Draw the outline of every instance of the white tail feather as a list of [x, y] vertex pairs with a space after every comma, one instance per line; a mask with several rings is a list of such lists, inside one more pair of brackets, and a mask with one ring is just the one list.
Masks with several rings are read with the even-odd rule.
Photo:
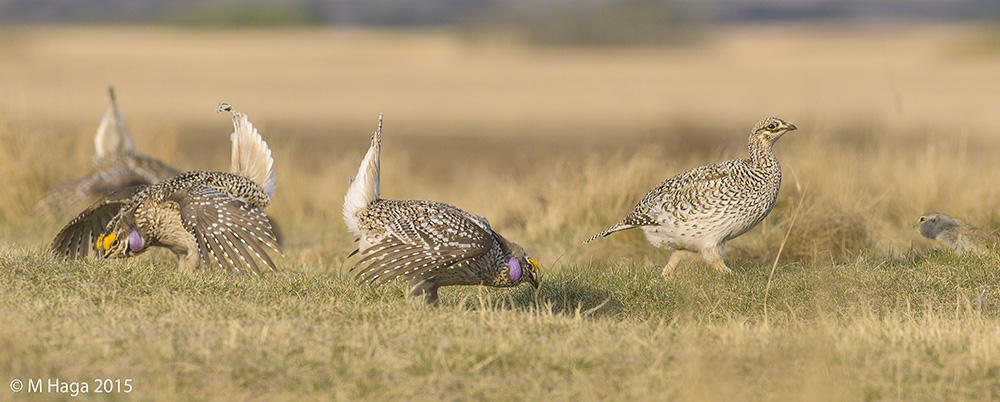
[[130, 154], [134, 152], [135, 146], [134, 142], [127, 128], [123, 117], [117, 107], [113, 87], [109, 87], [110, 104], [103, 117], [95, 136], [95, 145], [97, 157], [101, 157], [113, 154], [117, 154], [121, 153]]
[[361, 163], [357, 174], [351, 181], [345, 197], [343, 212], [346, 223], [350, 231], [359, 237], [363, 236], [357, 224], [357, 213], [379, 198], [379, 158], [382, 123], [382, 115], [380, 113], [377, 130], [372, 134], [370, 147]]
[[229, 111], [233, 114], [234, 131], [231, 135], [232, 149], [231, 173], [246, 177], [259, 185], [269, 196], [273, 196], [276, 186], [271, 153], [267, 145], [245, 115], [234, 110], [227, 103], [220, 103], [216, 112]]

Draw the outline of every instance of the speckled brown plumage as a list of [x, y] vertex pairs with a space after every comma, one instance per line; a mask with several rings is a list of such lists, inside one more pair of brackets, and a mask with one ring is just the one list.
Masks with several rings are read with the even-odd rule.
[[691, 252], [699, 252], [705, 260], [721, 273], [732, 273], [722, 259], [722, 252], [728, 241], [750, 230], [767, 216], [775, 203], [781, 181], [781, 168], [772, 151], [773, 143], [788, 131], [795, 130], [795, 126], [773, 117], [762, 120], [753, 127], [749, 139], [749, 157], [717, 163], [696, 168], [667, 179], [653, 189], [617, 224], [587, 240], [584, 244], [618, 231], [637, 227], [642, 228], [648, 240], [655, 246], [676, 250], [661, 273], [665, 276], [670, 275], [679, 262]]
[[[280, 253], [270, 224], [262, 209], [268, 205], [274, 190], [274, 178], [269, 150], [244, 115], [234, 112], [233, 148], [241, 151], [233, 153], [234, 173], [202, 171], [188, 172], [154, 184], [136, 186], [109, 194], [90, 207], [69, 223], [56, 237], [51, 247], [55, 254], [71, 258], [86, 257], [89, 241], [102, 258], [118, 258], [136, 255], [153, 246], [167, 247], [178, 256], [180, 269], [191, 269], [203, 262], [207, 265], [218, 265], [230, 272], [249, 271], [255, 273], [261, 272], [258, 260], [269, 270], [277, 269], [263, 246], [267, 246]], [[220, 105], [221, 110], [230, 110], [227, 105]]]
[[124, 119], [117, 106], [113, 88], [109, 88], [110, 104], [95, 135], [95, 145], [96, 153], [91, 162], [91, 174], [62, 183], [48, 192], [38, 204], [41, 209], [50, 214], [55, 214], [83, 202], [92, 200], [109, 192], [135, 185], [150, 184], [176, 176], [181, 172], [158, 160], [135, 153], [135, 145]]
[[451, 205], [432, 201], [402, 200], [387, 200], [379, 198], [379, 154], [381, 131], [381, 116], [378, 128], [373, 135], [371, 145], [345, 197], [344, 214], [347, 225], [358, 238], [362, 259], [352, 268], [358, 270], [357, 278], [377, 286], [397, 278], [404, 278], [410, 281], [410, 297], [421, 298], [427, 303], [434, 303], [438, 298], [437, 290], [442, 286], [459, 285], [481, 285], [497, 287], [511, 287], [527, 282], [537, 287], [537, 263], [526, 254], [521, 246], [506, 239], [491, 229], [489, 223], [484, 217], [471, 214]]

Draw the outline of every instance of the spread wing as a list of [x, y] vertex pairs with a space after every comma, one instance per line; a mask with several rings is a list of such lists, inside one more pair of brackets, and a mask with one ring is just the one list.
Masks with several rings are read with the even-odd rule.
[[256, 274], [260, 272], [259, 259], [268, 270], [277, 271], [276, 267], [263, 246], [268, 246], [276, 252], [281, 253], [271, 226], [265, 213], [259, 209], [214, 188], [203, 186], [192, 186], [175, 192], [166, 199], [179, 205], [181, 218], [184, 228], [195, 236], [203, 262], [208, 266], [215, 262], [228, 272], [238, 272], [246, 268]]
[[362, 267], [356, 275], [357, 279], [379, 286], [398, 277], [408, 278], [450, 270], [460, 269], [487, 252], [495, 241], [488, 226], [484, 227], [469, 214], [450, 206], [441, 203], [440, 207], [427, 214], [419, 214], [413, 220], [396, 220], [389, 223], [386, 227], [388, 233], [382, 240], [362, 252], [363, 257], [351, 270]]
[[55, 214], [84, 201], [91, 200], [110, 191], [121, 189], [126, 187], [151, 183], [145, 178], [128, 169], [117, 169], [108, 171], [101, 171], [63, 183], [48, 192], [39, 203], [39, 207], [44, 209], [51, 214]]
[[89, 201], [106, 193], [134, 185], [151, 184], [176, 176], [178, 171], [157, 160], [143, 156], [131, 154], [127, 155], [115, 155], [96, 159], [94, 163], [96, 171], [89, 175], [68, 181], [61, 184], [47, 193], [38, 204], [39, 208], [50, 214], [55, 214], [84, 201]]
[[57, 235], [49, 247], [54, 255], [72, 259], [86, 257], [99, 236], [105, 229], [107, 225], [119, 212], [122, 207], [129, 202], [134, 195], [143, 189], [144, 185], [126, 187], [125, 188], [108, 194], [93, 204], [68, 223]]

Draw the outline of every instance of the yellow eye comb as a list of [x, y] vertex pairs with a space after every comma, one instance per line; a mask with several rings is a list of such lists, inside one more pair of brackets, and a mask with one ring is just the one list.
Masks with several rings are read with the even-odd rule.
[[97, 246], [99, 250], [106, 250], [110, 249], [111, 245], [114, 241], [116, 237], [116, 234], [112, 233], [107, 235], [103, 235], [98, 238], [98, 242]]

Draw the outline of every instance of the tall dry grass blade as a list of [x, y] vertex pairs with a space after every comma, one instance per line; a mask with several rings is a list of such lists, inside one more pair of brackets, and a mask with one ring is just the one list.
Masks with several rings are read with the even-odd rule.
[[780, 257], [794, 225], [804, 199], [808, 189], [808, 183], [800, 194], [800, 198], [794, 211], [785, 235], [781, 243], [777, 254], [773, 263], [766, 283], [763, 304], [764, 323], [765, 327], [769, 326], [767, 304], [769, 291], [775, 270]]

